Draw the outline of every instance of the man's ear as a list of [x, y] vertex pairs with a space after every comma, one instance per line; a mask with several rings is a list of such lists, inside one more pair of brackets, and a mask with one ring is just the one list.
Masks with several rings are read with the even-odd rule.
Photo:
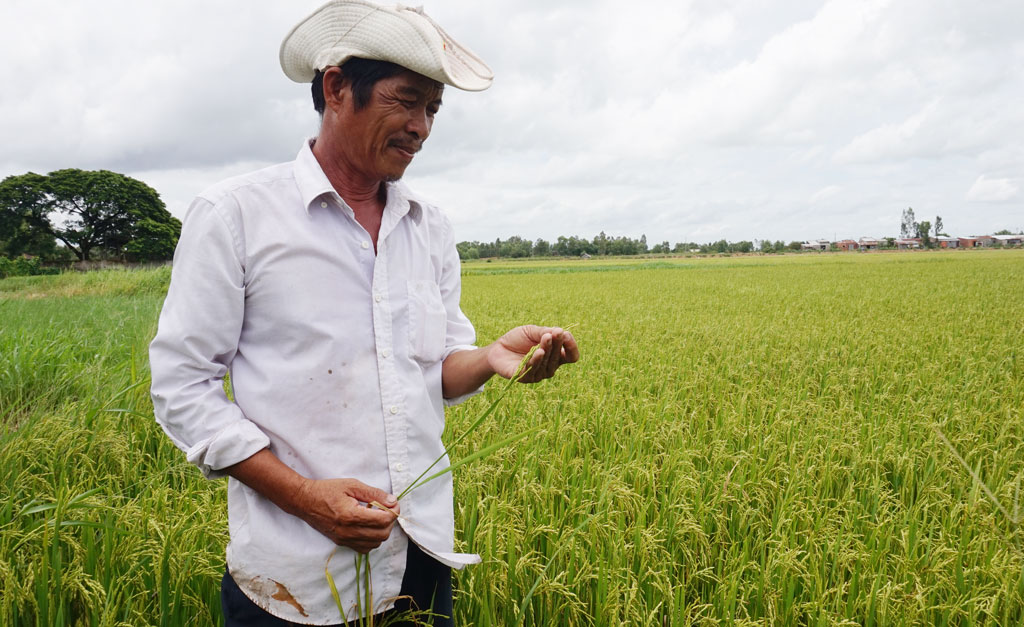
[[323, 74], [323, 85], [325, 104], [327, 108], [336, 111], [341, 107], [346, 104], [351, 95], [350, 86], [339, 67], [333, 66], [326, 69]]

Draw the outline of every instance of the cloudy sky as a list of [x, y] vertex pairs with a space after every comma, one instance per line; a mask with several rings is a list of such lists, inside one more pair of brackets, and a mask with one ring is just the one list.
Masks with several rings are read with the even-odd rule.
[[[575, 235], [646, 235], [649, 242], [878, 236], [897, 235], [902, 209], [913, 207], [920, 221], [939, 215], [952, 235], [1024, 229], [1024, 6], [1020, 0], [755, 0], [515, 1], [426, 0], [425, 11], [492, 65], [497, 79], [486, 93], [465, 93], [449, 88], [429, 142], [406, 173], [408, 183], [448, 211], [460, 240]], [[278, 43], [291, 26], [319, 5], [321, 0], [177, 0], [173, 2], [4, 0], [0, 9], [0, 176], [70, 167], [118, 170], [145, 181], [159, 191], [172, 213], [182, 218], [193, 195], [219, 179], [294, 157], [303, 138], [316, 133], [308, 87], [290, 82], [278, 68]]]

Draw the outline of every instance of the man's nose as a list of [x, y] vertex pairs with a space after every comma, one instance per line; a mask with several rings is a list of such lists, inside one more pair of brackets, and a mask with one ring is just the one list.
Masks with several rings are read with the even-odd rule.
[[414, 109], [411, 113], [406, 125], [406, 131], [416, 136], [421, 141], [425, 140], [430, 133], [432, 120], [425, 108], [421, 109]]

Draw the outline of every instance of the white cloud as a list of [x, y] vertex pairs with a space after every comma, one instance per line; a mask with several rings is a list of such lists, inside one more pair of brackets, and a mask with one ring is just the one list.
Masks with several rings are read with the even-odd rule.
[[899, 123], [885, 124], [854, 138], [851, 142], [836, 153], [835, 160], [840, 163], [870, 162], [887, 159], [895, 159], [935, 153], [943, 147], [944, 137], [938, 130], [943, 126], [937, 114], [938, 102], [934, 101], [929, 103], [921, 110]]
[[1016, 180], [1005, 178], [997, 178], [991, 179], [981, 174], [965, 195], [965, 200], [974, 202], [1001, 203], [1017, 199], [1019, 188]]
[[[791, 240], [835, 234], [852, 236], [898, 228], [899, 213], [907, 206], [943, 216], [950, 232], [999, 229], [1023, 213], [1018, 189], [1024, 160], [1024, 108], [1010, 105], [1024, 100], [1024, 6], [1017, 0], [976, 3], [923, 0], [792, 0], [760, 4], [735, 0], [646, 0], [627, 11], [611, 0], [515, 1], [427, 0], [426, 11], [493, 65], [497, 78], [491, 90], [475, 95], [449, 89], [433, 134], [409, 172], [410, 183], [431, 195], [451, 213], [460, 238], [592, 236], [599, 231], [671, 241], [763, 238]], [[105, 168], [134, 173], [159, 189], [174, 214], [182, 215], [191, 196], [219, 178], [258, 165], [290, 159], [316, 124], [306, 86], [291, 84], [279, 71], [276, 49], [285, 31], [321, 0], [141, 3], [125, 0], [73, 3], [56, 0], [7, 0], [0, 5], [0, 23], [9, 26], [0, 40], [0, 138], [0, 176], [65, 167]], [[968, 202], [986, 201], [985, 212], [964, 205], [965, 188]]]
[[818, 190], [810, 197], [809, 201], [812, 205], [814, 204], [821, 203], [835, 197], [843, 191], [843, 187], [836, 185], [829, 185]]

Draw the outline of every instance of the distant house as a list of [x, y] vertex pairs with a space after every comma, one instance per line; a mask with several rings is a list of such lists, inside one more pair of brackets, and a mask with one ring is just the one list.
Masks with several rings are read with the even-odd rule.
[[902, 250], [911, 249], [918, 249], [922, 247], [922, 238], [901, 238], [894, 241], [898, 249]]
[[876, 250], [880, 247], [880, 243], [878, 239], [862, 237], [858, 243], [860, 250]]
[[579, 256], [583, 259], [590, 259], [591, 257], [591, 255], [585, 252], [584, 252]]
[[808, 250], [827, 251], [830, 246], [830, 242], [826, 240], [811, 240], [801, 243], [801, 250]]
[[960, 248], [973, 248], [979, 246], [977, 237], [962, 237], [957, 239], [960, 241], [958, 243]]
[[846, 239], [848, 240], [841, 240], [836, 244], [839, 249], [845, 251], [853, 251], [858, 250], [859, 245], [857, 241]]
[[985, 235], [980, 236], [975, 236], [976, 242], [974, 247], [989, 247], [993, 245], [995, 241], [993, 236]]
[[997, 235], [991, 236], [994, 240], [1004, 246], [1021, 246], [1024, 241], [1024, 235], [1018, 234], [1012, 234], [1010, 235]]
[[941, 236], [936, 238], [939, 248], [958, 248], [959, 244], [960, 238], [956, 237], [951, 237]]

